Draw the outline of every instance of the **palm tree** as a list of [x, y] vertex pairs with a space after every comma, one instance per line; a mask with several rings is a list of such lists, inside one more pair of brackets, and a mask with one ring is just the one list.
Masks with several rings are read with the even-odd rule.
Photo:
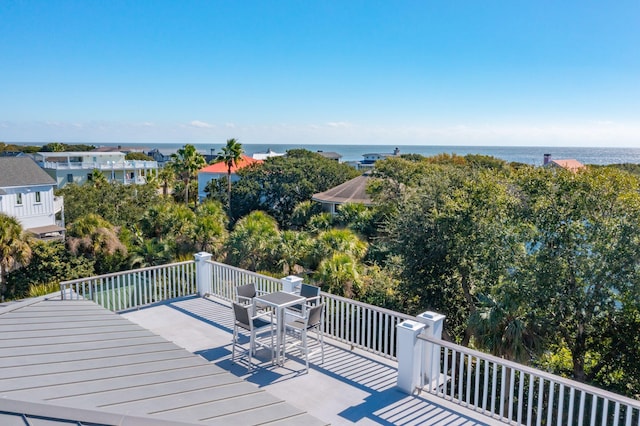
[[25, 233], [20, 223], [14, 218], [4, 214], [0, 213], [0, 300], [4, 300], [4, 277], [9, 272], [17, 265], [22, 264], [26, 264], [30, 261], [32, 253], [29, 242], [30, 238]]
[[126, 254], [127, 250], [118, 237], [118, 229], [109, 222], [97, 214], [90, 213], [76, 220], [69, 228], [69, 235], [67, 241], [68, 247], [73, 254], [83, 253], [90, 257], [95, 257], [99, 255], [113, 255], [118, 252]]
[[274, 257], [278, 249], [280, 242], [280, 234], [276, 220], [272, 217], [262, 211], [257, 210], [241, 218], [236, 224], [229, 237], [228, 243], [229, 253], [232, 264], [255, 271], [262, 269], [266, 269], [273, 270], [276, 263]]
[[99, 170], [97, 169], [93, 169], [91, 173], [88, 176], [88, 180], [94, 187], [99, 188], [103, 186], [108, 183], [108, 181], [104, 174]]
[[[206, 162], [203, 156], [199, 153], [193, 145], [188, 144], [171, 155], [172, 160], [170, 164], [176, 175], [184, 184], [185, 198], [185, 205], [188, 205], [189, 199], [189, 185], [194, 178], [196, 178], [198, 170], [205, 166]], [[197, 195], [194, 202], [194, 208], [197, 203]]]
[[238, 162], [242, 158], [243, 150], [242, 145], [234, 138], [232, 138], [227, 140], [226, 144], [217, 155], [216, 162], [222, 161], [227, 166], [228, 202], [228, 207], [229, 215], [231, 215], [231, 172], [233, 165], [237, 166]]

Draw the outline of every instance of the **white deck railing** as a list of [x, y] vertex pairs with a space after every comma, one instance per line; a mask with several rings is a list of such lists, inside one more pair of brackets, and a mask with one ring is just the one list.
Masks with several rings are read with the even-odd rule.
[[264, 294], [281, 290], [282, 286], [281, 280], [232, 266], [212, 261], [207, 261], [211, 268], [211, 275], [212, 279], [210, 283], [204, 283], [204, 288], [199, 289], [201, 294], [210, 294], [229, 302], [236, 301], [236, 293], [235, 288], [239, 286], [254, 283], [258, 294]]
[[139, 307], [165, 300], [196, 294], [196, 277], [194, 260], [172, 264], [145, 268], [61, 282], [60, 286], [62, 299], [89, 299], [112, 311], [121, 311]]
[[321, 291], [321, 298], [325, 305], [325, 333], [335, 339], [348, 344], [353, 348], [359, 348], [383, 357], [395, 360], [397, 355], [397, 344], [396, 333], [397, 325], [406, 320], [416, 318], [409, 315], [397, 312], [327, 293]]
[[421, 335], [417, 338], [422, 341], [424, 354], [420, 386], [422, 390], [510, 424], [543, 425], [640, 426], [640, 402], [581, 383], [570, 380], [445, 341]]
[[[353, 348], [362, 349], [390, 359], [396, 359], [396, 325], [407, 319], [413, 319], [415, 317], [327, 293], [321, 291], [321, 298], [325, 306], [325, 334], [341, 342], [347, 343]], [[227, 301], [236, 301], [235, 287], [246, 284], [254, 283], [258, 294], [263, 294], [283, 289], [281, 280], [216, 262], [208, 261], [212, 269], [211, 278], [211, 284], [204, 283], [204, 289], [199, 290], [201, 294], [210, 294]]]

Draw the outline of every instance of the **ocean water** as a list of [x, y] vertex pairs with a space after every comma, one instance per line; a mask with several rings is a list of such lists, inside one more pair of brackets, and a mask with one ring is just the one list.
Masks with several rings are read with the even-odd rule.
[[[431, 156], [443, 153], [463, 155], [472, 154], [488, 155], [510, 162], [517, 162], [535, 165], [542, 165], [544, 154], [551, 154], [553, 159], [575, 159], [585, 164], [595, 164], [600, 165], [626, 163], [640, 163], [640, 148], [576, 147], [494, 146], [457, 146], [435, 145], [424, 146], [410, 145], [336, 145], [326, 144], [322, 145], [306, 144], [293, 145], [277, 144], [243, 144], [243, 148], [248, 155], [258, 152], [264, 152], [270, 149], [276, 152], [283, 153], [290, 149], [302, 148], [314, 151], [328, 151], [340, 153], [343, 161], [357, 161], [363, 159], [363, 154], [372, 153], [392, 153], [395, 148], [399, 148], [401, 154], [414, 153], [426, 156]], [[93, 144], [99, 146], [129, 146], [144, 147], [146, 151], [157, 148], [164, 154], [170, 154], [182, 147], [185, 143], [148, 143], [144, 144], [110, 143]], [[196, 143], [195, 145], [199, 152], [206, 154], [219, 152], [223, 144], [206, 144]]]

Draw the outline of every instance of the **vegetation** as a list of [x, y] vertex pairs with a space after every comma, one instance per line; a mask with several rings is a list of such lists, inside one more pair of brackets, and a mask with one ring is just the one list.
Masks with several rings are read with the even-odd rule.
[[227, 166], [227, 204], [229, 212], [231, 212], [231, 188], [232, 184], [231, 179], [232, 168], [237, 165], [242, 157], [243, 149], [240, 143], [236, 139], [232, 138], [227, 140], [226, 144], [217, 155], [216, 162], [222, 162]]
[[[172, 160], [166, 167], [170, 167], [182, 185], [174, 192], [184, 193], [184, 201], [186, 206], [192, 198], [194, 202], [194, 208], [197, 204], [198, 195], [197, 192], [197, 172], [206, 165], [206, 161], [202, 155], [198, 153], [196, 149], [193, 145], [187, 144], [171, 156]], [[192, 182], [195, 182], [195, 186], [191, 186]], [[193, 194], [189, 197], [189, 190]]]
[[446, 315], [445, 337], [511, 360], [526, 363], [631, 396], [640, 396], [640, 273], [640, 178], [627, 167], [589, 167], [576, 173], [507, 163], [492, 157], [443, 154], [435, 157], [407, 156], [377, 162], [369, 189], [376, 206], [343, 205], [335, 216], [323, 212], [310, 197], [357, 175], [355, 170], [307, 151], [294, 149], [287, 157], [273, 158], [240, 171], [241, 180], [230, 184], [233, 203], [228, 216], [228, 180], [220, 179], [206, 201], [198, 205], [176, 201], [166, 190], [174, 173], [191, 194], [193, 177], [185, 160], [180, 169], [175, 162], [163, 179], [141, 186], [89, 182], [82, 186], [70, 185], [63, 190], [69, 238], [66, 246], [60, 243], [29, 244], [20, 227], [3, 225], [0, 243], [6, 297], [22, 297], [44, 291], [59, 280], [174, 261], [202, 250], [211, 252], [216, 260], [275, 276], [297, 273], [331, 292], [411, 314], [433, 309]]
[[232, 194], [234, 201], [231, 212], [231, 216], [234, 221], [254, 210], [263, 210], [275, 218], [281, 227], [288, 228], [292, 225], [290, 219], [295, 208], [300, 202], [309, 201], [314, 193], [321, 192], [338, 185], [360, 174], [350, 166], [327, 159], [316, 153], [301, 149], [288, 151], [287, 156], [269, 158], [264, 163], [245, 168], [238, 171], [240, 179], [232, 188]]

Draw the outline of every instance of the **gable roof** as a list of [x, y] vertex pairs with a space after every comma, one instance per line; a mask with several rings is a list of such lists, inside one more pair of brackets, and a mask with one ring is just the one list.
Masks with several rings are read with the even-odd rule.
[[[264, 161], [254, 159], [246, 155], [242, 154], [240, 160], [232, 166], [231, 171], [232, 174], [238, 170], [246, 167], [256, 163], [261, 163]], [[210, 173], [227, 174], [227, 165], [221, 161], [216, 163], [209, 165], [199, 170], [199, 173]]]
[[372, 204], [372, 200], [366, 193], [366, 187], [369, 177], [370, 176], [365, 174], [352, 179], [326, 191], [314, 194], [312, 200], [320, 202], [340, 204], [349, 203], [361, 203], [368, 206]]
[[34, 160], [29, 157], [0, 157], [0, 187], [14, 187], [36, 185], [55, 185], [56, 181], [41, 168], [37, 164]]

